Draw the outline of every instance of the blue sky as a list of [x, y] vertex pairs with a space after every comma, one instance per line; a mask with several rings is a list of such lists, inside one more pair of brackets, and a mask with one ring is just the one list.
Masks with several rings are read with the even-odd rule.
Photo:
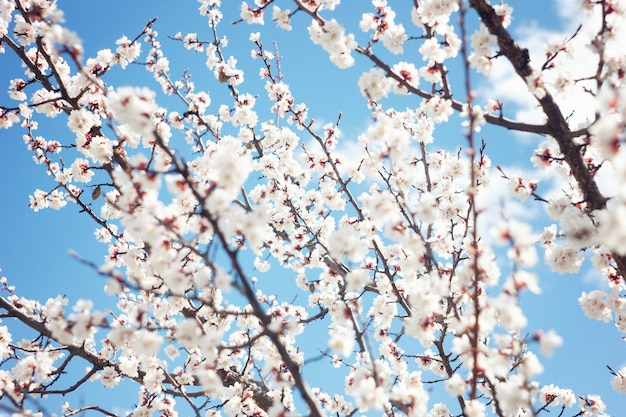
[[[35, 213], [28, 208], [28, 196], [37, 188], [45, 189], [53, 184], [40, 167], [34, 164], [21, 139], [22, 132], [16, 128], [0, 132], [0, 190], [2, 197], [0, 208], [0, 268], [22, 295], [43, 300], [57, 294], [67, 294], [72, 303], [78, 299], [100, 297], [95, 303], [110, 303], [100, 291], [104, 282], [91, 269], [79, 264], [67, 254], [72, 249], [97, 264], [106, 253], [106, 247], [93, 239], [94, 224], [76, 208], [69, 206], [59, 212], [48, 210]], [[524, 297], [523, 304], [530, 320], [529, 333], [538, 328], [558, 330], [565, 342], [552, 359], [542, 358], [545, 369], [541, 381], [574, 389], [579, 394], [600, 393], [611, 410], [626, 409], [626, 399], [610, 389], [606, 363], [617, 369], [625, 364], [626, 347], [611, 324], [592, 322], [585, 318], [576, 300], [581, 291], [589, 291], [598, 287], [597, 280], [585, 278], [585, 273], [575, 276], [558, 276], [546, 269], [539, 269], [544, 295]], [[283, 59], [281, 63], [286, 82], [291, 85], [296, 100], [306, 102], [310, 108], [310, 115], [319, 120], [334, 121], [342, 110], [343, 141], [356, 140], [356, 135], [365, 129], [370, 120], [365, 101], [358, 89], [356, 81], [361, 72], [370, 65], [357, 55], [357, 66], [339, 72], [320, 47], [311, 45], [306, 30], [309, 19], [303, 15], [294, 17], [292, 32], [277, 31], [269, 20], [263, 28], [254, 28], [243, 23], [233, 28], [228, 22], [238, 18], [239, 1], [224, 0], [225, 19], [220, 30], [231, 38], [226, 53], [236, 55], [247, 72], [244, 87], [263, 95], [262, 83], [258, 81], [257, 66], [248, 58], [252, 44], [247, 40], [250, 31], [262, 31], [266, 48], [271, 49], [271, 41], [276, 40]], [[205, 72], [203, 54], [195, 55], [165, 36], [197, 31], [199, 38], [210, 39], [206, 21], [196, 13], [198, 3], [194, 1], [177, 2], [153, 0], [110, 1], [60, 0], [59, 5], [65, 12], [68, 27], [77, 32], [84, 43], [86, 57], [92, 56], [101, 48], [115, 48], [115, 40], [124, 34], [133, 38], [149, 20], [158, 15], [156, 26], [165, 52], [170, 60], [173, 74], [178, 75], [186, 68], [190, 68], [199, 89], [208, 89], [216, 105], [227, 91], [215, 83], [212, 75]], [[509, 2], [515, 9], [512, 30], [531, 40], [532, 28], [541, 27], [557, 30], [571, 26], [571, 17], [566, 21], [558, 17], [556, 2], [518, 0]], [[496, 165], [526, 167], [537, 139], [521, 139], [501, 129], [488, 128], [482, 131], [489, 144], [486, 150]], [[125, 72], [113, 70], [106, 79], [112, 85], [143, 85], [159, 90], [145, 69], [137, 67]], [[437, 129], [435, 146], [455, 148], [465, 143], [457, 125]], [[8, 87], [8, 79], [22, 75], [15, 58], [8, 52], [0, 57], [0, 89]], [[68, 140], [65, 122], [43, 124], [40, 133], [48, 138], [58, 135], [60, 140]], [[339, 14], [360, 13], [370, 6], [366, 0], [343, 0]], [[414, 99], [383, 103], [400, 108], [420, 103]], [[541, 215], [542, 209], [528, 201], [526, 208], [529, 213]], [[391, 7], [405, 5], [406, 1], [389, 0]], [[546, 223], [545, 217], [532, 220], [537, 227]], [[1, 98], [0, 104], [6, 104], [9, 98]], [[134, 391], [127, 395], [134, 400]], [[167, 100], [160, 103], [168, 107]]]

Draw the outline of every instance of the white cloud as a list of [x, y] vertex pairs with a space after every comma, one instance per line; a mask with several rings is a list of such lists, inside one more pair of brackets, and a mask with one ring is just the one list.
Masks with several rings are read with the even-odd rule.
[[582, 276], [582, 279], [584, 283], [597, 289], [605, 290], [609, 290], [608, 279], [603, 275], [588, 262], [584, 264], [587, 266]]

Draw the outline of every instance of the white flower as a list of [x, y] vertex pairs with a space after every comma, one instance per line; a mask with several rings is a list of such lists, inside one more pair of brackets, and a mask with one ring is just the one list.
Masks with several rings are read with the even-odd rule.
[[517, 303], [515, 297], [509, 296], [503, 294], [498, 299], [494, 300], [494, 304], [499, 324], [510, 332], [516, 332], [523, 328], [527, 325], [527, 318], [525, 317], [521, 308]]
[[86, 159], [82, 158], [77, 158], [72, 164], [71, 169], [72, 175], [75, 181], [80, 182], [90, 182], [94, 174], [93, 170], [90, 169], [89, 163]]
[[413, 20], [418, 26], [425, 25], [433, 27], [448, 23], [451, 14], [459, 9], [459, 2], [455, 0], [426, 0], [419, 2], [419, 7], [414, 10], [414, 15]]
[[100, 373], [100, 378], [103, 385], [107, 388], [112, 388], [116, 386], [119, 382], [121, 378], [113, 366], [105, 366]]
[[537, 189], [538, 185], [538, 181], [533, 179], [529, 180], [522, 178], [521, 174], [517, 173], [517, 174], [511, 176], [509, 180], [509, 188], [513, 191], [514, 195], [522, 201], [524, 201]]
[[47, 199], [47, 193], [39, 189], [38, 189], [29, 197], [30, 201], [30, 205], [29, 205], [31, 209], [36, 212], [44, 208], [49, 207], [49, 203]]
[[604, 416], [603, 412], [606, 410], [606, 406], [602, 400], [599, 395], [589, 395], [585, 397], [579, 397], [579, 404], [581, 408], [581, 414], [587, 416]]
[[361, 75], [358, 81], [358, 85], [365, 97], [372, 101], [377, 101], [384, 97], [386, 97], [391, 90], [392, 85], [391, 80], [387, 77], [382, 69], [374, 68], [369, 71]]
[[[473, 106], [470, 111], [469, 104], [465, 103], [462, 108], [461, 117], [473, 118], [473, 128], [475, 132], [480, 132], [482, 126], [486, 124], [485, 117], [481, 107], [478, 105]], [[469, 126], [471, 120], [465, 120], [462, 122], [462, 126]]]
[[598, 230], [598, 238], [607, 248], [621, 255], [626, 255], [626, 245], [623, 244], [626, 240], [626, 204], [616, 202], [617, 204], [610, 205], [607, 209], [599, 212], [598, 215], [600, 226]]
[[426, 417], [449, 417], [451, 414], [448, 408], [445, 404], [441, 403], [436, 403]]
[[[21, 45], [25, 46], [29, 45], [34, 42], [38, 34], [37, 27], [33, 24], [27, 22], [21, 14], [17, 14], [14, 19], [15, 21], [15, 25], [13, 31], [16, 36], [18, 41]], [[7, 21], [10, 22], [11, 18]]]
[[12, 341], [12, 337], [9, 331], [7, 326], [0, 326], [0, 359], [4, 359], [10, 355], [13, 349], [9, 346]]
[[541, 234], [539, 236], [539, 241], [540, 243], [544, 248], [549, 246], [553, 244], [556, 238], [557, 233], [557, 229], [555, 224], [552, 224], [552, 225], [545, 227]]
[[29, 355], [22, 359], [15, 365], [11, 371], [13, 377], [18, 381], [29, 381], [34, 375], [34, 370], [36, 367], [36, 360], [34, 355]]
[[471, 45], [474, 50], [470, 53], [469, 60], [470, 66], [483, 74], [488, 75], [491, 69], [492, 65], [491, 59], [489, 59], [490, 53], [491, 55], [490, 47], [497, 42], [497, 38], [493, 35], [489, 33], [485, 25], [481, 24], [479, 29], [471, 36]]
[[343, 356], [347, 358], [351, 355], [353, 350], [354, 344], [354, 337], [355, 337], [353, 329], [345, 326], [338, 325], [334, 325], [329, 326], [329, 333], [331, 337], [329, 340], [328, 345], [334, 352]]
[[14, 100], [18, 101], [22, 101], [27, 99], [27, 95], [23, 91], [26, 85], [23, 79], [17, 78], [10, 81], [9, 90], [9, 97]]
[[100, 126], [100, 119], [97, 115], [90, 111], [84, 108], [79, 109], [71, 111], [68, 117], [68, 126], [72, 131], [78, 135], [83, 135], [89, 132], [90, 129], [95, 126]]
[[522, 408], [529, 406], [530, 400], [529, 392], [524, 385], [523, 376], [519, 374], [512, 375], [505, 381], [496, 384], [496, 393], [501, 407], [505, 415], [510, 416], [519, 415]]
[[434, 96], [429, 99], [423, 101], [420, 108], [434, 123], [440, 123], [448, 121], [449, 116], [454, 112], [452, 105], [452, 101], [438, 96]]
[[198, 40], [197, 33], [188, 33], [183, 39], [183, 46], [187, 49], [193, 49], [198, 52], [201, 52], [203, 49], [202, 44], [198, 42]]
[[80, 137], [77, 140], [77, 144], [80, 151], [84, 154], [92, 158], [96, 162], [103, 163], [107, 163], [111, 161], [113, 154], [113, 147], [116, 143], [103, 136], [96, 136], [91, 138], [88, 142], [83, 142]]
[[572, 391], [568, 389], [562, 389], [552, 384], [541, 387], [539, 394], [540, 402], [544, 405], [557, 406], [562, 405], [568, 407], [572, 407], [576, 402], [576, 397]]
[[521, 368], [526, 378], [530, 378], [543, 372], [543, 367], [537, 357], [534, 353], [529, 351], [524, 354], [521, 364]]
[[481, 24], [479, 28], [471, 37], [471, 45], [474, 49], [474, 53], [478, 55], [489, 55], [490, 51], [490, 46], [497, 43], [497, 39], [495, 35], [490, 34], [487, 28], [484, 24]]
[[353, 227], [348, 226], [344, 227], [340, 227], [333, 231], [328, 238], [328, 249], [331, 255], [335, 260], [340, 261], [347, 255], [350, 260], [354, 262], [358, 262], [362, 260], [367, 251], [367, 244], [361, 238], [361, 234]]
[[540, 347], [542, 354], [548, 357], [552, 357], [554, 349], [562, 345], [563, 340], [553, 329], [545, 333], [541, 333], [538, 335], [538, 339]]
[[[393, 72], [397, 75], [409, 85], [416, 88], [419, 84], [419, 72], [414, 64], [407, 62], [403, 61], [396, 64], [392, 67]], [[409, 94], [409, 90], [403, 84], [398, 82], [394, 82], [393, 89], [394, 93], [399, 94]]]
[[578, 300], [586, 316], [592, 319], [601, 320], [605, 322], [610, 322], [612, 315], [611, 311], [607, 306], [605, 302], [606, 294], [605, 292], [599, 290], [595, 290], [588, 293], [584, 291]]
[[157, 106], [155, 102], [155, 92], [147, 88], [122, 87], [108, 94], [109, 104], [116, 118], [126, 124], [136, 133], [152, 137], [155, 127], [152, 117], [157, 110]]
[[371, 408], [378, 410], [382, 410], [388, 401], [387, 394], [382, 386], [377, 386], [374, 377], [361, 378], [357, 386], [355, 400], [357, 406], [359, 410], [364, 412], [369, 410]]
[[498, 4], [493, 6], [493, 8], [497, 15], [500, 16], [501, 22], [503, 27], [506, 28], [511, 24], [512, 18], [513, 8], [506, 4]]
[[208, 368], [204, 369], [200, 366], [195, 374], [200, 384], [204, 389], [207, 393], [211, 393], [213, 395], [217, 395], [223, 388], [222, 381], [215, 371], [216, 370]]
[[122, 373], [132, 378], [138, 377], [138, 373], [140, 362], [136, 357], [122, 356], [119, 359], [119, 368]]
[[210, 96], [206, 91], [201, 91], [197, 93], [191, 93], [187, 96], [190, 102], [189, 107], [190, 111], [198, 112], [199, 114], [203, 114], [209, 106], [211, 102]]
[[403, 44], [409, 38], [405, 33], [404, 25], [398, 24], [389, 27], [382, 33], [381, 39], [383, 44], [388, 50], [394, 54], [399, 54], [403, 53]]
[[273, 5], [272, 21], [276, 22], [279, 27], [284, 30], [291, 31], [292, 27], [290, 24], [290, 9], [281, 10], [278, 6]]
[[264, 9], [254, 9], [248, 6], [247, 2], [243, 1], [241, 5], [241, 12], [240, 14], [241, 18], [249, 24], [258, 24], [263, 25], [264, 23], [263, 14], [264, 16]]
[[461, 396], [464, 394], [466, 387], [466, 381], [460, 376], [458, 372], [455, 372], [451, 377], [446, 380], [445, 386], [448, 393], [453, 396]]
[[544, 83], [542, 78], [542, 74], [540, 70], [536, 69], [531, 75], [527, 76], [526, 80], [528, 91], [532, 94], [538, 99], [542, 99], [546, 94]]
[[559, 274], [568, 273], [575, 273], [579, 271], [583, 262], [583, 257], [578, 250], [570, 246], [559, 246], [555, 245], [546, 249], [544, 258], [546, 262], [554, 272], [558, 272]]
[[167, 355], [169, 359], [173, 360], [179, 356], [180, 354], [179, 350], [173, 344], [169, 344], [165, 349], [164, 351], [166, 355]]
[[562, 215], [560, 225], [563, 233], [568, 239], [574, 248], [582, 248], [593, 245], [596, 241], [596, 227], [590, 217], [574, 206], [570, 206]]
[[131, 343], [131, 347], [135, 353], [144, 357], [151, 357], [156, 355], [159, 351], [164, 339], [163, 337], [154, 331], [151, 331], [147, 329], [139, 329], [133, 333], [133, 337]]
[[622, 394], [626, 394], [626, 367], [622, 367], [614, 376], [614, 377], [611, 381], [611, 385], [613, 389], [621, 393]]
[[464, 410], [464, 417], [486, 417], [486, 411], [485, 413], [486, 408], [484, 404], [475, 399], [466, 401]]
[[617, 155], [620, 148], [620, 136], [623, 136], [623, 127], [621, 118], [618, 114], [612, 113], [608, 113], [597, 119], [596, 122], [589, 127], [590, 134], [593, 135], [592, 142], [600, 151], [600, 155], [604, 158], [608, 159], [612, 159]]
[[310, 37], [313, 43], [321, 45], [329, 54], [331, 61], [341, 68], [346, 68], [353, 65], [354, 60], [349, 53], [356, 48], [357, 44], [352, 34], [346, 35], [345, 30], [334, 18], [325, 22], [323, 29], [315, 19], [308, 29]]
[[513, 273], [511, 278], [514, 288], [509, 291], [512, 293], [518, 292], [525, 289], [535, 294], [541, 294], [541, 289], [538, 284], [538, 279], [536, 274], [523, 270], [518, 270]]
[[134, 61], [139, 55], [141, 51], [141, 42], [133, 42], [125, 36], [124, 36], [115, 42], [119, 46], [116, 48], [117, 58], [122, 68], [126, 68], [129, 62]]
[[362, 291], [364, 287], [370, 280], [369, 271], [362, 269], [354, 269], [347, 273], [345, 278], [347, 286], [347, 291]]
[[445, 51], [441, 48], [439, 42], [436, 37], [430, 37], [425, 41], [419, 49], [419, 51], [425, 61], [432, 61], [438, 63], [442, 63], [447, 55]]
[[67, 202], [65, 198], [65, 194], [57, 189], [55, 189], [49, 194], [48, 194], [47, 198], [49, 203], [49, 207], [53, 209], [58, 210], [63, 207], [67, 205]]

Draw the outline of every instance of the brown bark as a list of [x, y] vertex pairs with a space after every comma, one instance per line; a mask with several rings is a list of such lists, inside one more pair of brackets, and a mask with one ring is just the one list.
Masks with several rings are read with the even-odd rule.
[[[554, 137], [566, 162], [584, 197], [584, 201], [588, 210], [592, 211], [604, 209], [608, 200], [600, 191], [594, 177], [585, 164], [581, 150], [581, 146], [575, 143], [573, 133], [554, 98], [547, 90], [544, 97], [537, 99], [547, 119], [545, 126], [549, 135]], [[528, 51], [517, 45], [507, 30], [503, 27], [501, 18], [486, 0], [469, 0], [470, 5], [478, 14], [482, 22], [492, 35], [496, 36], [499, 48], [499, 53], [507, 58], [520, 78], [525, 81], [533, 74]], [[622, 277], [626, 277], [626, 257], [617, 254], [613, 254], [619, 273]]]

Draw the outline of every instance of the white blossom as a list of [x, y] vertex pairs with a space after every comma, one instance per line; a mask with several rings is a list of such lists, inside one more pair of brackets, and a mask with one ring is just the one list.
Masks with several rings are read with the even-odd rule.
[[[625, 73], [626, 2], [580, 0], [558, 15], [560, 25], [502, 32], [512, 27], [513, 9], [501, 1], [486, 12], [474, 13], [458, 0], [419, 0], [403, 9], [388, 0], [359, 1], [357, 13], [339, 0], [296, 0], [291, 10], [274, 0], [198, 0], [198, 13], [206, 31], [187, 15], [175, 29], [155, 20], [98, 51], [84, 48], [77, 34], [67, 29], [58, 3], [45, 0], [0, 1], [0, 53], [6, 103], [0, 100], [0, 128], [22, 130], [22, 150], [36, 166], [18, 170], [11, 146], [5, 148], [6, 223], [16, 222], [5, 253], [24, 270], [46, 265], [38, 287], [28, 275], [1, 279], [0, 392], [22, 415], [38, 415], [61, 394], [62, 414], [79, 414], [77, 399], [91, 381], [122, 391], [136, 383], [136, 400], [126, 414], [175, 416], [188, 411], [209, 417], [255, 415], [295, 417], [304, 411], [312, 415], [405, 414], [410, 417], [526, 416], [537, 410], [602, 417], [610, 413], [599, 395], [562, 388], [549, 382], [559, 362], [536, 357], [573, 352], [592, 365], [598, 358], [563, 336], [562, 328], [540, 330], [547, 320], [531, 309], [548, 300], [555, 274], [585, 275], [559, 278], [569, 287], [596, 284], [575, 296], [585, 316], [626, 333], [626, 286], [622, 269], [626, 252]], [[67, 286], [40, 248], [55, 255], [61, 232], [72, 238], [75, 214], [92, 223], [102, 255], [77, 242], [72, 262], [99, 278], [106, 297], [92, 297], [91, 284]], [[34, 211], [53, 208], [23, 234], [24, 219], [13, 215], [13, 204], [26, 204]], [[618, 393], [626, 392], [626, 368], [615, 361], [603, 376]], [[60, 289], [43, 303], [23, 296], [52, 286]], [[103, 12], [90, 20], [94, 28], [115, 28]], [[30, 185], [26, 202], [10, 198], [26, 180]], [[344, 106], [351, 86], [367, 98]], [[310, 47], [321, 48], [333, 65], [325, 65]], [[97, 395], [84, 409], [101, 407]], [[305, 26], [310, 42], [297, 38]], [[288, 43], [275, 35], [290, 30]], [[293, 50], [302, 65], [294, 72]], [[468, 66], [457, 65], [460, 51]], [[344, 384], [326, 383], [337, 376]]]
[[375, 68], [361, 75], [358, 82], [359, 87], [366, 98], [373, 101], [377, 101], [384, 97], [386, 97], [391, 90], [392, 83], [382, 69]]

